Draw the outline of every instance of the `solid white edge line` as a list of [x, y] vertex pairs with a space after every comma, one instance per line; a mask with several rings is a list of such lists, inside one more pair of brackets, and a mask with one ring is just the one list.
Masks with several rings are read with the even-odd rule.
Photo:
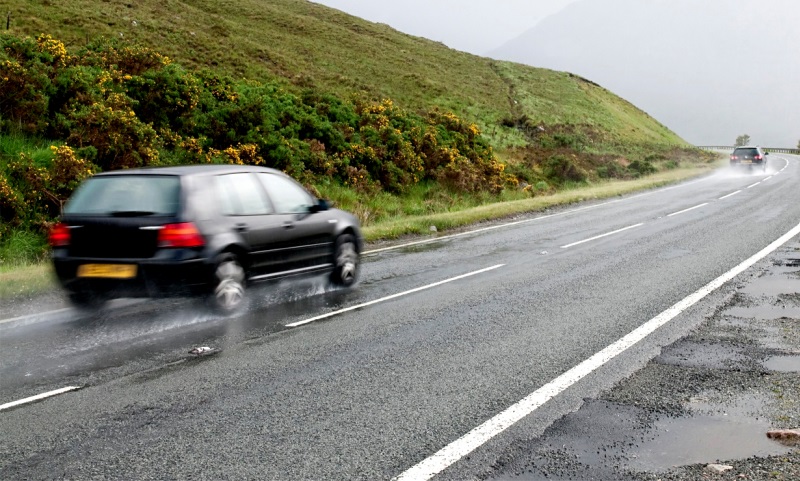
[[73, 391], [80, 389], [80, 386], [70, 386], [45, 393], [30, 397], [15, 401], [0, 405], [0, 411], [4, 410], [21, 405], [30, 403], [68, 392]]
[[754, 187], [762, 183], [761, 182], [760, 180], [759, 182], [757, 182], [747, 187], [747, 189], [753, 188]]
[[737, 191], [722, 197], [717, 200], [723, 200], [729, 198], [738, 194], [742, 192], [742, 190], [739, 190]]
[[613, 200], [554, 214], [550, 214], [534, 218], [497, 225], [455, 234], [449, 235], [382, 248], [366, 251], [361, 254], [366, 256], [397, 249], [440, 241], [463, 236], [516, 225], [543, 220], [549, 218], [563, 216], [596, 208], [630, 200], [670, 190], [687, 186], [706, 181], [713, 177], [709, 176], [697, 180], [633, 195], [625, 198]]
[[456, 462], [511, 426], [583, 378], [628, 349], [705, 297], [773, 252], [800, 233], [800, 223], [770, 245], [732, 269], [672, 306], [630, 333], [548, 383], [437, 452], [393, 479], [397, 481], [409, 481], [428, 480]]
[[572, 243], [561, 247], [562, 249], [566, 249], [575, 246], [609, 236], [619, 233], [642, 226], [645, 223], [638, 223], [640, 224], [633, 225], [620, 229], [600, 235], [587, 239]]
[[48, 311], [40, 313], [26, 315], [7, 319], [0, 320], [0, 324], [9, 323], [19, 321], [23, 321], [29, 319], [33, 319], [41, 317], [47, 316], [72, 310], [72, 308], [63, 308], [54, 310]]
[[667, 215], [667, 217], [671, 217], [691, 211], [705, 206], [709, 204], [710, 203], [702, 203], [704, 204], [697, 205], [693, 207], [686, 209]]
[[357, 305], [346, 308], [287, 325], [284, 327], [291, 328], [298, 327], [304, 325], [341, 314], [347, 312], [365, 307], [396, 298], [431, 288], [465, 278], [500, 268], [506, 264], [499, 264], [494, 266], [478, 270], [441, 281], [416, 288]]

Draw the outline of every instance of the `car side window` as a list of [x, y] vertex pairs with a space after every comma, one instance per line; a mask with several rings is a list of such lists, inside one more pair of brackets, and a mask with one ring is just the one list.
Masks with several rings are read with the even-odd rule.
[[259, 173], [258, 176], [265, 188], [275, 208], [275, 212], [283, 214], [290, 213], [305, 213], [309, 212], [310, 207], [316, 203], [314, 198], [303, 188], [298, 184], [290, 179], [280, 175], [265, 173]]
[[220, 204], [220, 210], [223, 215], [241, 216], [260, 215], [269, 214], [274, 212], [265, 196], [262, 188], [253, 174], [247, 173], [219, 175], [214, 179]]

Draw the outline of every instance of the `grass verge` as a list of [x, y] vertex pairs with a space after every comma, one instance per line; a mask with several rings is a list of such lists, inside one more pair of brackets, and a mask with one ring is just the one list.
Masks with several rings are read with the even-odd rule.
[[611, 181], [559, 192], [555, 194], [514, 201], [489, 204], [455, 212], [450, 212], [411, 217], [388, 219], [363, 228], [364, 235], [367, 242], [382, 240], [395, 239], [405, 235], [429, 234], [431, 225], [441, 231], [461, 227], [479, 222], [497, 219], [514, 215], [544, 210], [551, 207], [571, 204], [584, 201], [611, 198], [634, 192], [655, 188], [678, 182], [710, 172], [715, 168], [716, 164], [705, 165], [674, 169], [639, 179], [627, 181]]
[[52, 268], [48, 262], [40, 262], [35, 264], [8, 266], [0, 266], [0, 299], [10, 299], [33, 296], [56, 288], [56, 281], [53, 275]]
[[[364, 227], [363, 232], [367, 242], [395, 239], [403, 236], [429, 234], [432, 224], [440, 232], [465, 226], [479, 222], [493, 220], [514, 215], [539, 211], [556, 206], [571, 204], [588, 200], [605, 199], [675, 183], [710, 172], [717, 167], [716, 163], [675, 169], [632, 181], [611, 181], [564, 191], [551, 195], [484, 205], [457, 211], [426, 215], [389, 218]], [[10, 299], [36, 295], [56, 288], [56, 283], [52, 273], [52, 269], [48, 262], [0, 266], [0, 299]]]

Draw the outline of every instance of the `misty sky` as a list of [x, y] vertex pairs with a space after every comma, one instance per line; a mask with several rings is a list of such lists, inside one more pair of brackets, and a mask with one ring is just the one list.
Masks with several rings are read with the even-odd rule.
[[449, 47], [470, 53], [576, 73], [597, 82], [641, 108], [691, 143], [702, 145], [731, 145], [739, 134], [750, 134], [754, 143], [766, 146], [796, 147], [800, 135], [800, 0], [351, 0], [315, 0], [321, 3], [374, 22], [385, 23], [402, 32], [442, 42]]
[[374, 22], [385, 23], [402, 32], [441, 42], [454, 49], [482, 55], [527, 31], [544, 18], [559, 11], [575, 0], [372, 0], [314, 0], [314, 1]]

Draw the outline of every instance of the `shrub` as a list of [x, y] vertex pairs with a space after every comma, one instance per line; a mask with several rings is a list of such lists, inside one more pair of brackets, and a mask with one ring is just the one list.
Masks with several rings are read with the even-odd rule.
[[628, 169], [634, 177], [638, 177], [651, 174], [657, 172], [657, 169], [649, 161], [645, 160], [634, 160], [629, 164]]
[[60, 214], [62, 206], [77, 186], [96, 171], [96, 167], [89, 162], [76, 156], [74, 150], [67, 146], [52, 146], [53, 157], [51, 163], [47, 167], [38, 166], [28, 154], [21, 153], [6, 166], [7, 177], [0, 179], [0, 205], [4, 222], [10, 229], [19, 227], [45, 232], [52, 219]]
[[596, 168], [597, 176], [603, 179], [618, 178], [625, 178], [627, 175], [626, 169], [624, 168], [618, 163], [614, 161], [601, 165]]
[[560, 154], [554, 154], [547, 159], [543, 166], [543, 173], [549, 180], [557, 182], [561, 181], [584, 182], [588, 175], [579, 167], [575, 163], [570, 157]]
[[27, 156], [20, 156], [5, 170], [10, 176], [1, 193], [4, 219], [14, 217], [16, 224], [41, 225], [58, 212], [57, 205], [73, 189], [79, 172], [184, 163], [233, 163], [264, 165], [280, 169], [310, 185], [324, 178], [367, 192], [405, 193], [422, 182], [439, 181], [455, 192], [496, 193], [517, 183], [516, 177], [508, 174], [477, 127], [449, 112], [434, 110], [424, 115], [406, 111], [387, 99], [378, 102], [362, 98], [344, 100], [308, 89], [295, 94], [276, 82], [235, 81], [210, 72], [189, 72], [151, 49], [105, 41], [94, 42], [72, 55], [60, 41], [45, 36], [32, 40], [0, 34], [0, 134], [22, 129], [25, 134], [64, 142], [70, 146], [58, 151], [53, 165], [34, 165]]

